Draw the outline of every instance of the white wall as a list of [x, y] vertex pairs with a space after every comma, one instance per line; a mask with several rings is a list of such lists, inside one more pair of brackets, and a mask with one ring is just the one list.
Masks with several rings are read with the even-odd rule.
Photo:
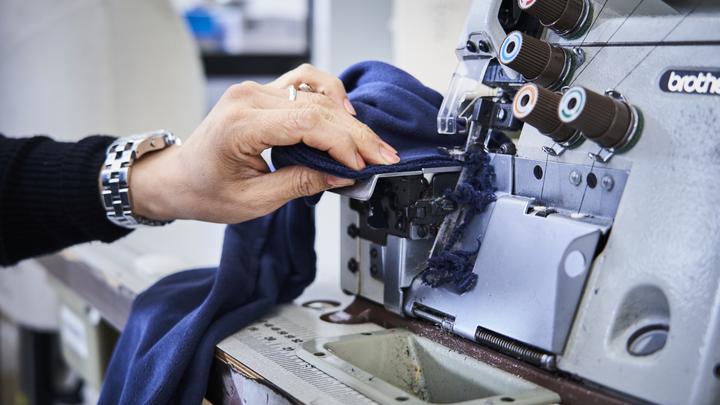
[[334, 74], [339, 74], [347, 67], [358, 61], [374, 59], [388, 62], [392, 62], [392, 42], [389, 22], [392, 8], [392, 1], [386, 0], [316, 0], [314, 16], [313, 63], [320, 68]]
[[204, 106], [202, 71], [197, 54], [183, 23], [166, 0], [78, 0], [70, 1], [38, 0], [2, 0], [0, 6], [0, 87], [3, 93], [0, 99], [0, 132], [17, 135], [50, 134], [58, 138], [71, 140], [95, 133], [122, 135], [165, 127], [184, 137], [192, 131], [202, 117]]
[[471, 0], [395, 0], [393, 4], [391, 25], [393, 48], [393, 61], [399, 67], [404, 69], [412, 74], [428, 86], [440, 92], [445, 92], [449, 84], [450, 77], [455, 68], [456, 60], [454, 52], [468, 12]]

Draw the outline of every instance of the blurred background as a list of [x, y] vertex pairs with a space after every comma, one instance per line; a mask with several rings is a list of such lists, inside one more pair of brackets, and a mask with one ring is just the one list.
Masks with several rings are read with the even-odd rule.
[[[12, 137], [47, 134], [62, 140], [76, 140], [91, 134], [127, 135], [165, 127], [185, 139], [229, 85], [246, 80], [266, 82], [306, 61], [336, 75], [355, 62], [372, 59], [396, 64], [443, 93], [455, 66], [454, 49], [470, 0], [60, 0], [0, 0], [0, 132]], [[0, 404], [50, 403], [94, 403], [102, 380], [103, 368], [118, 332], [91, 303], [87, 303], [51, 275], [73, 270], [53, 268], [59, 262], [49, 259], [26, 261], [13, 268], [0, 269]], [[178, 221], [159, 229], [141, 229], [112, 245], [90, 244], [69, 249], [61, 256], [93, 269], [122, 288], [137, 292], [171, 271], [218, 264], [223, 226], [185, 221]], [[339, 286], [339, 198], [327, 192], [317, 208], [318, 277], [300, 300], [315, 298], [345, 300]]]

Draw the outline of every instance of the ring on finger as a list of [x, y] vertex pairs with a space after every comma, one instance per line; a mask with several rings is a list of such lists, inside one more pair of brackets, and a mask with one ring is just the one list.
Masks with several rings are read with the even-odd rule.
[[303, 82], [299, 84], [297, 88], [299, 91], [308, 92], [314, 93], [315, 92], [312, 86], [305, 82]]
[[290, 85], [287, 89], [288, 89], [288, 99], [291, 101], [296, 101], [297, 97], [297, 90], [294, 85]]

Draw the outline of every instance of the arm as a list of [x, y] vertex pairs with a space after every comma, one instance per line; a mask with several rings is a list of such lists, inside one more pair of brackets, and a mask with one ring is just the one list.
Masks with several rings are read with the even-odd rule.
[[93, 136], [76, 143], [57, 142], [45, 137], [13, 139], [0, 135], [0, 267], [13, 264], [22, 259], [58, 250], [74, 244], [95, 240], [111, 242], [127, 234], [129, 230], [115, 226], [107, 220], [99, 197], [98, 174], [105, 155], [105, 149], [114, 139], [106, 136]]
[[[340, 80], [305, 64], [266, 86], [248, 82], [230, 87], [208, 115], [183, 145], [170, 147], [141, 158], [130, 168], [129, 183], [133, 213], [145, 218], [159, 220], [188, 219], [224, 223], [238, 223], [259, 217], [277, 209], [292, 199], [316, 194], [327, 189], [351, 185], [353, 181], [332, 176], [305, 167], [293, 166], [271, 172], [260, 154], [264, 150], [274, 146], [302, 143], [327, 152], [336, 160], [354, 170], [361, 170], [368, 164], [393, 164], [399, 161], [396, 151], [351, 115], [353, 111]], [[0, 266], [11, 264], [25, 258], [58, 250], [74, 244], [94, 240], [110, 242], [127, 234], [129, 230], [114, 225], [107, 220], [100, 200], [98, 176], [111, 138], [94, 136], [75, 143], [56, 142], [44, 137], [25, 139], [0, 138]], [[309, 83], [320, 94], [300, 92], [295, 100], [289, 100], [287, 86]]]

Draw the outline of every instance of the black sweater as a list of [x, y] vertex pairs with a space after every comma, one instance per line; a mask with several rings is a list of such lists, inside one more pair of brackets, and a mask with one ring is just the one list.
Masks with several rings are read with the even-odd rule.
[[106, 136], [92, 136], [75, 143], [57, 142], [43, 136], [15, 139], [0, 136], [0, 266], [11, 265], [23, 259], [56, 251], [75, 244], [95, 240], [111, 242], [127, 234], [129, 230], [116, 226], [106, 219], [100, 198], [98, 178], [106, 149], [114, 138]]

